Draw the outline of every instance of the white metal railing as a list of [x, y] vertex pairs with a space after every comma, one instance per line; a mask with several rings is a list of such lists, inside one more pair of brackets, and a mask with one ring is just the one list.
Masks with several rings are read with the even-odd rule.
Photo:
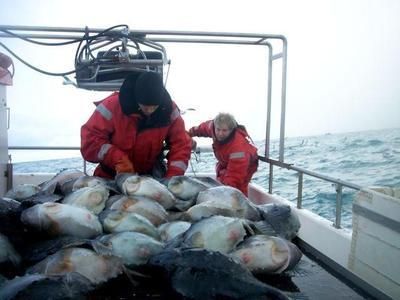
[[272, 195], [273, 187], [273, 166], [276, 166], [290, 170], [298, 172], [298, 181], [297, 204], [297, 208], [302, 208], [303, 190], [303, 175], [305, 174], [309, 176], [323, 180], [335, 184], [336, 197], [335, 220], [334, 224], [333, 224], [335, 228], [341, 228], [342, 202], [342, 191], [343, 187], [347, 187], [356, 190], [360, 190], [362, 187], [356, 184], [346, 181], [315, 172], [311, 171], [305, 169], [294, 165], [263, 157], [259, 156], [260, 160], [269, 164], [269, 173], [268, 192]]
[[[269, 164], [269, 172], [268, 191], [271, 195], [273, 191], [273, 167], [276, 166], [297, 172], [298, 174], [297, 208], [302, 209], [303, 189], [303, 176], [304, 174], [335, 184], [336, 196], [335, 221], [333, 225], [336, 228], [341, 228], [342, 202], [342, 190], [344, 186], [356, 190], [360, 190], [361, 186], [339, 179], [328, 176], [286, 163], [261, 156], [259, 156], [259, 160]], [[9, 146], [8, 150], [80, 150], [80, 147], [72, 146]], [[13, 175], [13, 164], [10, 156], [7, 168], [7, 188], [10, 189], [13, 185], [12, 179]], [[213, 149], [209, 147], [199, 147], [193, 152], [198, 154], [202, 152], [209, 152]], [[87, 163], [82, 157], [83, 165], [83, 169], [84, 173], [87, 173]]]
[[[81, 147], [73, 146], [10, 146], [9, 145], [8, 150], [25, 150], [23, 151], [32, 150], [36, 151], [39, 150], [55, 150], [60, 151], [71, 150], [75, 150], [79, 151]], [[9, 155], [9, 159], [8, 161], [6, 174], [7, 180], [7, 188], [8, 190], [12, 188], [13, 186], [13, 164], [11, 155]], [[86, 175], [87, 171], [87, 161], [82, 158], [82, 163], [83, 171]]]

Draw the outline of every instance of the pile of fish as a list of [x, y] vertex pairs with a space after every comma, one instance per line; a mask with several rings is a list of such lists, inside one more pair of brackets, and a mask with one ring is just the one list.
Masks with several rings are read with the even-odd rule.
[[278, 274], [293, 269], [301, 259], [302, 253], [291, 241], [296, 235], [300, 227], [299, 219], [289, 206], [273, 204], [255, 205], [237, 189], [222, 185], [208, 177], [177, 176], [159, 181], [151, 177], [128, 173], [118, 174], [113, 181], [86, 175], [78, 170], [66, 169], [40, 185], [22, 184], [9, 191], [0, 201], [0, 299], [62, 299], [76, 297], [83, 298], [100, 290], [110, 282], [125, 279], [133, 292], [141, 283], [155, 280], [165, 288], [171, 299], [288, 299], [285, 293], [257, 279], [257, 274]]

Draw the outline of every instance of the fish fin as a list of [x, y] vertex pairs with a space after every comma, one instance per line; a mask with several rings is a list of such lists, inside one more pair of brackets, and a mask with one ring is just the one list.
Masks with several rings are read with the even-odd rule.
[[245, 229], [246, 235], [251, 236], [255, 235], [257, 232], [256, 233], [256, 228], [254, 226], [253, 222], [247, 220], [241, 219], [243, 220], [242, 224], [244, 229]]
[[222, 184], [216, 180], [210, 177], [204, 177], [198, 176], [200, 177], [194, 177], [194, 179], [204, 184], [209, 187], [212, 187], [221, 186]]
[[105, 187], [109, 190], [115, 193], [116, 194], [121, 194], [120, 190], [119, 190], [116, 182], [114, 181], [116, 180], [107, 180], [105, 184]]
[[179, 234], [178, 235], [169, 241], [165, 243], [164, 250], [171, 250], [176, 248], [181, 247], [182, 244], [184, 240], [184, 232]]
[[255, 227], [257, 232], [261, 234], [272, 236], [276, 236], [277, 234], [273, 227], [268, 223], [265, 221], [260, 221], [256, 222], [253, 222], [254, 227]]
[[8, 257], [10, 261], [11, 261], [14, 266], [19, 266], [21, 262], [21, 258], [19, 254], [16, 252], [14, 253], [10, 253]]
[[151, 278], [151, 276], [149, 275], [144, 274], [135, 270], [133, 270], [129, 268], [124, 265], [123, 268], [124, 273], [128, 275], [129, 273], [129, 276], [134, 276], [142, 278]]
[[63, 198], [64, 197], [58, 194], [49, 194], [40, 192], [32, 196], [21, 201], [21, 205], [22, 203], [23, 207], [28, 208], [33, 206], [37, 204], [41, 204], [49, 202], [57, 202]]
[[176, 197], [176, 202], [174, 206], [174, 208], [178, 209], [180, 211], [185, 211], [190, 208], [194, 204], [195, 200], [195, 198], [192, 198], [188, 200], [184, 200], [177, 198]]
[[178, 220], [182, 221], [186, 221], [190, 220], [190, 216], [185, 212], [175, 212], [169, 211], [167, 218], [168, 222], [178, 221]]
[[132, 276], [132, 272], [134, 271], [130, 270], [124, 266], [123, 265], [123, 270], [124, 274], [125, 274], [132, 285], [132, 286], [136, 286], [135, 287], [139, 285], [139, 283], [135, 280], [134, 280]]
[[59, 186], [58, 182], [53, 182], [50, 180], [45, 182], [44, 182], [38, 185], [41, 191], [42, 192], [46, 194], [50, 194], [54, 193]]
[[112, 256], [113, 255], [112, 246], [107, 246], [101, 242], [97, 240], [93, 240], [92, 239], [91, 244], [96, 253], [104, 255], [108, 255]]

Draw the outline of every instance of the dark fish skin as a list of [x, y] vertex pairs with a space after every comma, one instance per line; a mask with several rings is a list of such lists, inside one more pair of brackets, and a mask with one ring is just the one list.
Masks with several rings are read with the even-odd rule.
[[[12, 199], [4, 198], [0, 198], [0, 233], [1, 233], [8, 237], [9, 240], [13, 245], [19, 254], [23, 250], [27, 243], [31, 238], [29, 233], [25, 229], [24, 225], [20, 221], [21, 211], [22, 213], [21, 203]], [[0, 269], [1, 272], [1, 266]]]
[[53, 239], [38, 241], [35, 243], [33, 243], [25, 250], [23, 259], [31, 264], [36, 263], [44, 259], [48, 256], [51, 255], [64, 248], [81, 246], [86, 246], [90, 249], [90, 240], [84, 239], [78, 237], [68, 236], [64, 236]]
[[173, 290], [178, 294], [186, 298], [194, 299], [288, 299], [288, 297], [281, 291], [257, 280], [245, 267], [219, 252], [203, 249], [190, 248], [186, 249], [178, 249], [166, 250], [151, 258], [148, 265], [159, 271], [166, 277], [163, 279], [169, 281]]
[[10, 198], [6, 198], [2, 197], [0, 199], [0, 213], [5, 214], [12, 212], [19, 212], [20, 202]]
[[4, 234], [9, 237], [20, 235], [23, 231], [22, 226], [19, 221], [20, 217], [22, 211], [20, 202], [12, 199], [6, 198], [0, 198], [0, 232]]
[[110, 180], [95, 176], [83, 175], [83, 176], [76, 178], [74, 178], [66, 182], [60, 186], [60, 190], [63, 195], [65, 196], [81, 188], [86, 187], [98, 185], [101, 185], [108, 189], [112, 189], [113, 191], [117, 188], [112, 186], [112, 181]]
[[23, 272], [23, 269], [21, 265], [21, 257], [19, 253], [14, 246], [10, 241], [7, 236], [6, 236], [0, 232], [0, 274], [6, 276], [7, 278], [11, 278], [14, 276]]
[[21, 201], [21, 207], [22, 209], [26, 209], [33, 206], [37, 204], [40, 204], [48, 202], [57, 202], [64, 197], [60, 196], [62, 195], [54, 194], [49, 194], [42, 192], [40, 192], [35, 195], [25, 199]]
[[196, 180], [200, 181], [207, 185], [209, 185], [211, 187], [221, 186], [222, 184], [218, 181], [210, 177], [195, 176]]
[[[258, 223], [263, 223], [259, 229], [265, 234], [278, 236], [286, 239], [291, 240], [296, 236], [301, 226], [299, 219], [297, 215], [289, 205], [279, 204], [268, 204], [260, 205], [256, 206], [260, 213], [264, 221]], [[265, 227], [262, 229], [263, 225]]]
[[49, 193], [59, 192], [62, 185], [68, 181], [78, 178], [85, 175], [86, 174], [81, 171], [76, 169], [63, 169], [52, 178], [49, 180], [45, 182], [40, 185], [41, 191]]
[[36, 275], [26, 275], [21, 277], [17, 277], [12, 281], [5, 282], [0, 291], [0, 299], [28, 299], [32, 300], [37, 299], [37, 300], [50, 299], [73, 299], [75, 300], [86, 299], [85, 294], [94, 289], [94, 287], [87, 278], [77, 273], [69, 273], [68, 275], [62, 276], [49, 276], [34, 274]]

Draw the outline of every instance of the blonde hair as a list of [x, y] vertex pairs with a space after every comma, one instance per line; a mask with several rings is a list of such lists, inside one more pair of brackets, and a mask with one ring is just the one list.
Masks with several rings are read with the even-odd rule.
[[219, 113], [214, 119], [213, 121], [215, 126], [227, 125], [227, 127], [231, 130], [235, 129], [238, 125], [233, 115], [232, 115], [228, 113]]

